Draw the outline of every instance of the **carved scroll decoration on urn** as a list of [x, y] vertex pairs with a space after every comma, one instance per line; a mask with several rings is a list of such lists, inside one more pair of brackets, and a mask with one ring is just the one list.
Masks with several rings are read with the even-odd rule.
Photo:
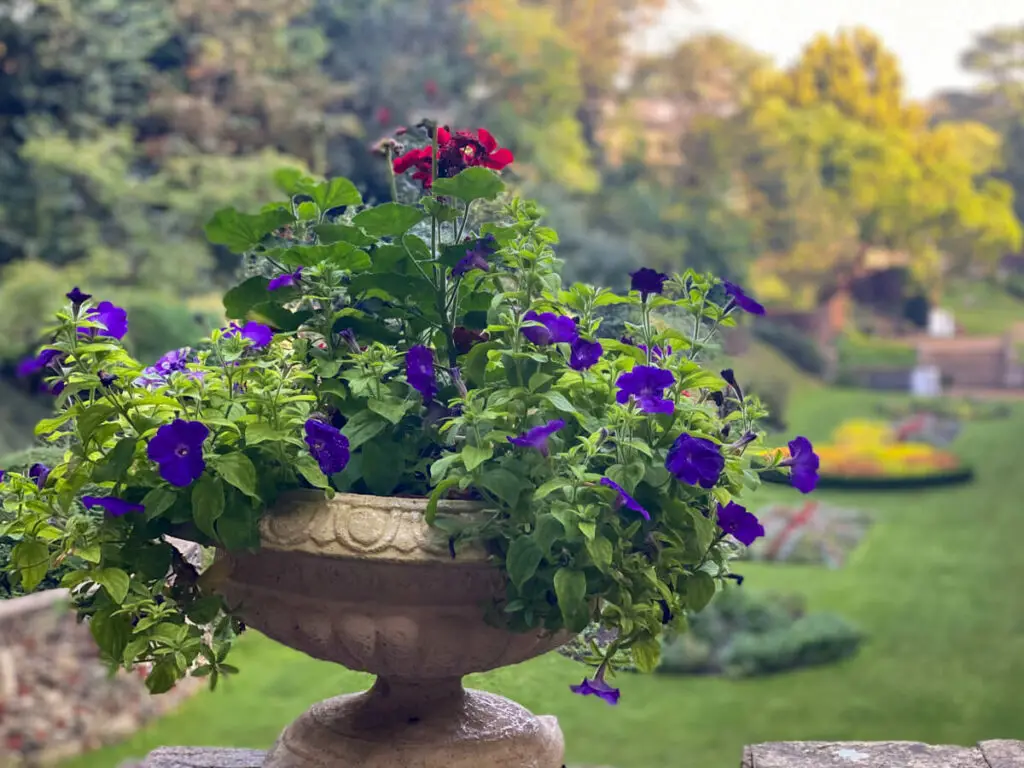
[[[263, 547], [276, 550], [302, 552], [330, 557], [342, 557], [403, 562], [452, 560], [447, 537], [427, 524], [424, 518], [426, 500], [337, 493], [333, 499], [325, 500], [322, 494], [315, 492], [299, 492], [283, 498], [261, 521], [261, 538]], [[439, 514], [477, 515], [481, 510], [478, 505], [466, 502], [441, 501], [438, 506]], [[487, 561], [487, 553], [480, 547], [459, 547], [456, 563]]]

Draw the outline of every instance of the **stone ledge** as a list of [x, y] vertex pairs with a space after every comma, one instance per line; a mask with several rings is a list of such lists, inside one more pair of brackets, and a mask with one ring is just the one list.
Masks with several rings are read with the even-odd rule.
[[745, 748], [742, 768], [1024, 768], [1024, 742], [1007, 740], [984, 741], [975, 747], [947, 746], [934, 746], [916, 742], [790, 742], [768, 743], [749, 746]]

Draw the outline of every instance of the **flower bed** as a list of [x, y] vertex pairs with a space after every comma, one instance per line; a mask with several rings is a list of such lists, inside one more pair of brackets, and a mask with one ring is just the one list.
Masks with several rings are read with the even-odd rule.
[[[973, 473], [955, 454], [925, 443], [900, 442], [898, 433], [884, 421], [852, 420], [844, 423], [834, 432], [832, 442], [815, 447], [820, 460], [820, 487], [879, 489], [917, 487], [964, 482], [972, 479]], [[790, 481], [781, 473], [770, 471], [763, 476], [770, 482]], [[766, 454], [769, 459], [777, 453], [784, 461], [789, 452], [785, 447]]]
[[759, 511], [758, 517], [765, 529], [765, 536], [753, 544], [744, 555], [750, 559], [769, 561], [824, 565], [830, 568], [840, 568], [851, 553], [860, 543], [872, 522], [867, 514], [856, 510], [844, 509], [816, 501], [809, 501], [798, 505], [778, 504]]

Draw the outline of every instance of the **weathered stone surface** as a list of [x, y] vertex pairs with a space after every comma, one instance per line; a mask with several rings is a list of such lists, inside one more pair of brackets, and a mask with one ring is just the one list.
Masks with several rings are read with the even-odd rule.
[[1024, 742], [1004, 741], [986, 741], [977, 747], [935, 746], [914, 742], [784, 742], [753, 745], [746, 748], [742, 764], [743, 768], [1024, 768]]
[[[140, 764], [119, 766], [118, 768], [262, 768], [266, 752], [255, 750], [215, 748], [162, 748], [153, 752]], [[612, 768], [609, 766], [592, 766], [570, 765], [565, 768]]]

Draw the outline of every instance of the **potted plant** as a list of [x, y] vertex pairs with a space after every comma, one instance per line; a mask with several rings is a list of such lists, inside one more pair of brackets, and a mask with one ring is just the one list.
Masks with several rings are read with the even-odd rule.
[[[489, 134], [424, 127], [430, 143], [401, 153], [393, 142], [383, 147], [393, 170], [393, 201], [366, 207], [352, 182], [281, 174], [289, 198], [253, 214], [220, 210], [206, 228], [211, 241], [246, 257], [251, 275], [224, 296], [228, 324], [197, 349], [174, 350], [145, 368], [121, 346], [129, 321], [122, 309], [74, 289], [35, 365], [49, 370], [58, 415], [39, 424], [38, 434], [67, 447], [62, 463], [2, 477], [3, 534], [16, 538], [10, 567], [28, 588], [57, 563], [73, 566], [62, 581], [112, 667], [153, 664], [146, 683], [157, 694], [188, 674], [218, 679], [236, 671], [226, 660], [231, 643], [247, 623], [293, 648], [379, 676], [371, 691], [322, 702], [284, 731], [266, 765], [562, 766], [564, 747], [557, 725], [499, 697], [462, 689], [461, 676], [529, 659], [564, 643], [594, 620], [617, 634], [589, 660], [596, 671], [571, 691], [618, 702], [610, 678], [621, 659], [647, 671], [658, 665], [659, 635], [709, 603], [738, 548], [764, 532], [737, 499], [760, 480], [748, 457], [763, 411], [728, 371], [710, 372], [698, 362], [718, 327], [732, 325], [738, 312], [764, 312], [740, 287], [692, 272], [670, 277], [648, 267], [632, 273], [628, 296], [584, 285], [562, 286], [553, 247], [557, 240], [533, 202], [508, 198], [498, 172], [513, 159]], [[799, 437], [786, 464], [801, 491], [813, 487], [818, 465], [808, 442]], [[635, 314], [625, 339], [600, 337], [601, 308], [623, 304]], [[167, 542], [171, 537], [217, 548], [216, 561], [202, 573]], [[684, 329], [663, 325], [658, 317], [683, 312], [693, 319]], [[399, 202], [412, 182], [425, 192], [416, 203]]]

